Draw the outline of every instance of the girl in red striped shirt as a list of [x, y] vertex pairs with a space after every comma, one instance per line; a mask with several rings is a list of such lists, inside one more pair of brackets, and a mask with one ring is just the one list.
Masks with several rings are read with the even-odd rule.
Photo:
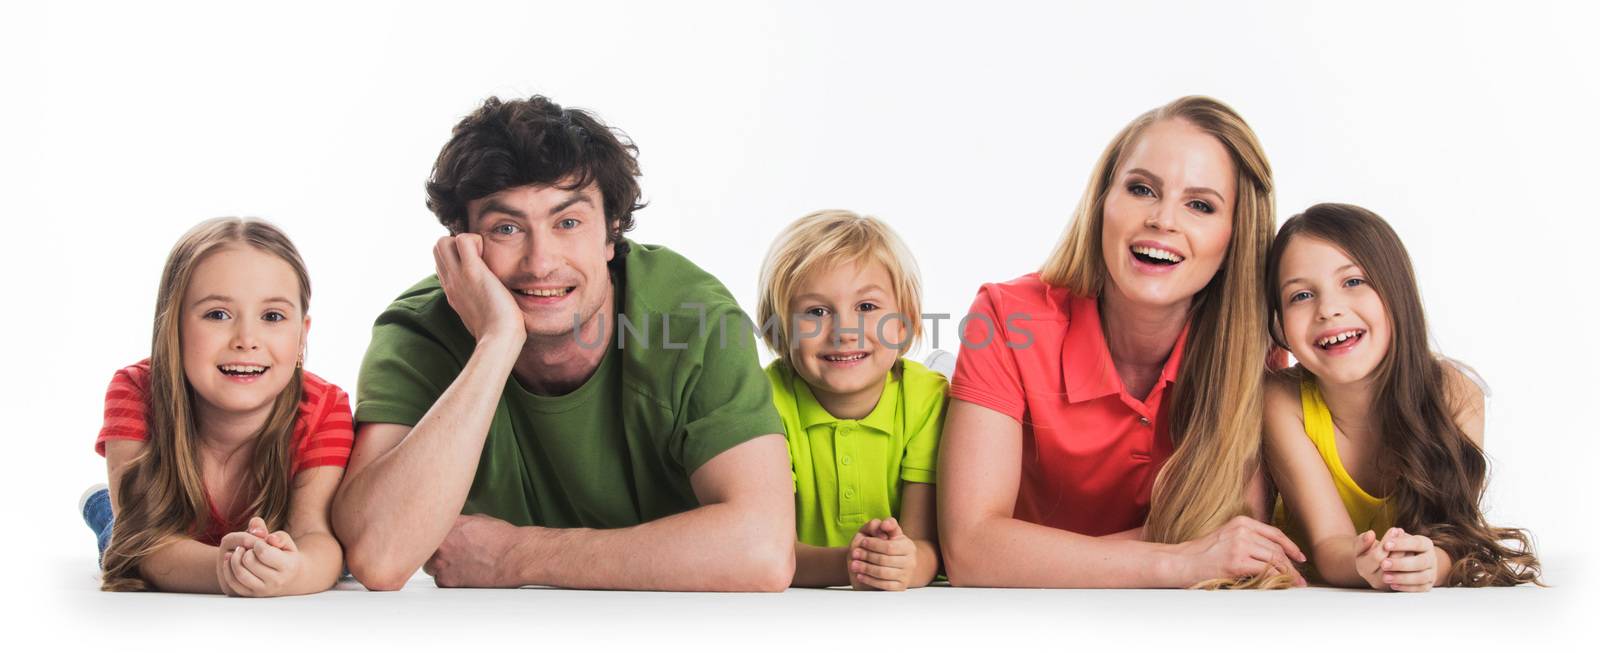
[[107, 393], [105, 419], [95, 447], [107, 460], [110, 493], [90, 497], [83, 513], [101, 538], [104, 591], [156, 590], [254, 596], [305, 594], [329, 589], [340, 575], [343, 553], [329, 526], [329, 508], [353, 444], [351, 413], [346, 393], [303, 369], [310, 284], [301, 257], [283, 232], [262, 220], [226, 218], [207, 221], [193, 228], [172, 249], [161, 277], [150, 358], [116, 372]]

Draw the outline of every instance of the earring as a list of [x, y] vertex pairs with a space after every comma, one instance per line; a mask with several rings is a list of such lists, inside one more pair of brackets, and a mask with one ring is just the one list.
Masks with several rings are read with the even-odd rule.
[[295, 366], [297, 370], [302, 369], [303, 365], [304, 357], [304, 351], [302, 351], [298, 358]]

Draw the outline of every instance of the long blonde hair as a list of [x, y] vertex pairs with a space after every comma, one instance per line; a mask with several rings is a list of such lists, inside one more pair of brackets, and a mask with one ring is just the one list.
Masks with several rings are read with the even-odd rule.
[[[138, 568], [147, 555], [174, 540], [204, 531], [210, 524], [209, 500], [202, 477], [193, 391], [184, 374], [180, 330], [184, 299], [195, 269], [209, 254], [240, 244], [277, 256], [289, 264], [298, 278], [302, 316], [308, 308], [311, 290], [305, 266], [295, 247], [279, 229], [269, 223], [251, 218], [217, 218], [201, 223], [185, 234], [171, 250], [161, 277], [155, 313], [150, 360], [150, 380], [146, 401], [146, 443], [142, 453], [129, 463], [118, 484], [119, 504], [110, 544], [104, 554], [103, 591], [136, 591], [149, 589]], [[290, 493], [289, 447], [302, 393], [302, 371], [296, 368], [288, 385], [280, 392], [267, 419], [253, 443], [249, 480], [254, 490], [247, 514], [262, 516], [269, 530], [281, 529], [287, 517]]]
[[[1260, 452], [1264, 377], [1268, 348], [1262, 274], [1275, 223], [1271, 167], [1253, 131], [1233, 109], [1212, 98], [1189, 95], [1141, 115], [1120, 131], [1100, 156], [1066, 234], [1041, 269], [1041, 280], [1082, 297], [1099, 297], [1108, 275], [1102, 251], [1103, 209], [1123, 155], [1149, 126], [1163, 120], [1181, 120], [1213, 136], [1228, 149], [1237, 172], [1237, 199], [1230, 242], [1219, 273], [1196, 295], [1191, 305], [1189, 333], [1170, 400], [1169, 434], [1176, 449], [1155, 480], [1144, 537], [1153, 542], [1179, 543], [1210, 534], [1235, 516], [1250, 514], [1245, 495], [1247, 485], [1261, 466]], [[1287, 580], [1275, 578], [1255, 585], [1281, 586]]]

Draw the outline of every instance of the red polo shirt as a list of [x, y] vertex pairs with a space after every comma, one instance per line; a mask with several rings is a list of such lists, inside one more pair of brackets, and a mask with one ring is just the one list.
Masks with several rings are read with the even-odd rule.
[[963, 330], [962, 346], [950, 388], [951, 397], [995, 410], [1021, 423], [1023, 435], [1021, 480], [1014, 515], [1018, 519], [1087, 535], [1104, 535], [1142, 526], [1147, 518], [1153, 481], [1172, 451], [1163, 402], [1175, 377], [1188, 330], [1179, 338], [1149, 396], [1142, 401], [1127, 394], [1108, 351], [1096, 301], [1044, 284], [1036, 273], [1003, 283], [985, 284], [978, 293]]

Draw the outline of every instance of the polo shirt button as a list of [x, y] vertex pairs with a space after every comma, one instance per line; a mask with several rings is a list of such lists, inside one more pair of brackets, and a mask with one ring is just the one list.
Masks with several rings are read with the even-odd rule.
[[1151, 426], [1151, 421], [1149, 418], [1141, 416], [1139, 419], [1140, 424], [1144, 426]]
[[855, 492], [853, 488], [846, 488], [843, 494], [846, 499], [853, 499], [855, 495]]
[[851, 464], [852, 458], [848, 455], [846, 455], [841, 458], [841, 464], [847, 466]]

